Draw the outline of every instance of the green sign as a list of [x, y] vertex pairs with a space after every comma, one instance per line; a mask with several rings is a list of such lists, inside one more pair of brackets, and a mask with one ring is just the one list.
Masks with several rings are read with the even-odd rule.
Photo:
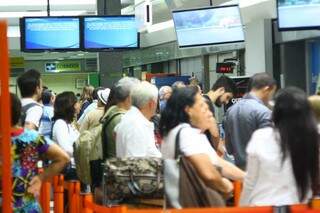
[[60, 61], [58, 62], [49, 62], [45, 63], [45, 72], [51, 72], [55, 73], [60, 72], [80, 72], [81, 70], [81, 65], [79, 61]]

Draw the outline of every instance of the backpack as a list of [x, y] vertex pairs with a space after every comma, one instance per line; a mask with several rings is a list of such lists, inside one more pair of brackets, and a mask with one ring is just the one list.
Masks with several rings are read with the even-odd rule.
[[[89, 165], [91, 155], [91, 151], [93, 146], [96, 142], [100, 140], [101, 142], [101, 137], [102, 125], [100, 124], [95, 127], [91, 128], [90, 130], [86, 130], [81, 133], [79, 137], [75, 142], [73, 146], [74, 146], [74, 150], [73, 153], [76, 166], [76, 171], [78, 176], [82, 183], [87, 184], [91, 184], [90, 167], [90, 163]], [[98, 151], [98, 153], [96, 153], [98, 158], [100, 156]], [[101, 154], [102, 156], [102, 151]]]
[[[27, 116], [27, 111], [31, 108], [38, 105], [39, 107], [39, 104], [32, 102], [34, 103], [30, 103], [26, 105], [21, 108], [20, 123], [22, 127], [25, 125], [25, 120]], [[40, 122], [39, 125], [40, 127]]]
[[[102, 122], [100, 124], [94, 127], [89, 130], [86, 130], [81, 133], [79, 137], [74, 144], [74, 153], [73, 153], [76, 165], [77, 174], [82, 183], [87, 184], [92, 184], [90, 169], [90, 161], [98, 160], [103, 158], [102, 147], [102, 137], [101, 139], [102, 131]], [[116, 113], [109, 119], [103, 124], [110, 123], [112, 119], [121, 113]]]

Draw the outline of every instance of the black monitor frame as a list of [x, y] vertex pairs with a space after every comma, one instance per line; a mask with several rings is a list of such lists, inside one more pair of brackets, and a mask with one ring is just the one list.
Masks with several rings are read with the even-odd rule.
[[[174, 22], [173, 13], [177, 13], [190, 11], [205, 10], [212, 9], [216, 9], [230, 7], [237, 7], [239, 10], [241, 25], [242, 23], [242, 19], [240, 9], [238, 4], [234, 4], [232, 5], [214, 6], [207, 7], [195, 8], [191, 9], [175, 10], [172, 11], [172, 18]], [[178, 37], [176, 28], [175, 27], [176, 37], [177, 37], [177, 41], [179, 48], [196, 47], [202, 46], [206, 46], [222, 44], [227, 44], [243, 42], [245, 41], [245, 39], [241, 40], [230, 41], [224, 42], [218, 42], [212, 43], [198, 44], [186, 45], [182, 45], [180, 46], [178, 41]]]
[[[77, 51], [81, 51], [81, 43], [82, 39], [81, 30], [81, 17], [77, 16], [35, 16], [31, 17], [27, 16], [29, 17], [21, 17], [19, 21], [20, 23], [20, 47], [21, 51], [25, 52], [36, 53], [49, 51], [58, 52], [66, 52]], [[57, 48], [37, 49], [27, 49], [25, 43], [25, 20], [30, 18], [39, 19], [61, 18], [73, 18], [78, 19], [79, 23], [79, 47], [77, 48]]]
[[86, 48], [85, 45], [85, 39], [84, 30], [85, 32], [84, 26], [85, 18], [103, 18], [122, 17], [135, 17], [135, 15], [99, 15], [97, 16], [82, 16], [80, 20], [80, 23], [81, 43], [80, 45], [82, 50], [88, 52], [106, 52], [113, 51], [130, 50], [139, 49], [140, 47], [140, 34], [137, 29], [137, 47], [122, 47], [104, 48]]

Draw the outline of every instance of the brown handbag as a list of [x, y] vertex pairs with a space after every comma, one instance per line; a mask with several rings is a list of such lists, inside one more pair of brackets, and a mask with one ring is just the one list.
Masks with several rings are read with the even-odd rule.
[[179, 185], [180, 203], [184, 208], [193, 207], [191, 208], [200, 207], [220, 207], [225, 206], [225, 201], [219, 192], [213, 189], [206, 186], [192, 165], [185, 157], [181, 157], [180, 162], [180, 181]]
[[[189, 162], [187, 158], [182, 155], [180, 148], [180, 136], [181, 128], [177, 134], [175, 142], [175, 157], [178, 169], [179, 175], [179, 185], [178, 183], [179, 188], [178, 190], [179, 194], [178, 196], [179, 204], [174, 200], [176, 199], [171, 200], [167, 200], [168, 207], [185, 208], [213, 207], [221, 207], [225, 206], [225, 201], [220, 193], [213, 189], [206, 186], [202, 179], [199, 176], [197, 172], [190, 162]], [[170, 198], [171, 196], [166, 192], [166, 197]]]

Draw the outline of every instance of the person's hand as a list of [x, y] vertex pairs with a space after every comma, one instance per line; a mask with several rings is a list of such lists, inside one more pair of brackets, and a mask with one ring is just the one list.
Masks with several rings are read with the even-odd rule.
[[233, 193], [234, 187], [232, 183], [232, 182], [225, 178], [222, 178], [222, 180], [227, 189], [226, 191], [222, 193], [223, 197], [226, 199], [227, 199], [231, 198]]
[[214, 94], [215, 100], [219, 97], [223, 95], [225, 92], [225, 88], [223, 87], [218, 88], [217, 90], [215, 90], [213, 94]]
[[225, 88], [223, 87], [218, 88], [217, 90], [213, 91], [212, 90], [207, 94], [212, 102], [214, 102], [221, 96], [225, 93]]
[[34, 195], [34, 197], [38, 197], [40, 193], [42, 182], [39, 176], [37, 175], [38, 176], [34, 176], [29, 183], [29, 186], [27, 190], [28, 192], [29, 193]]

